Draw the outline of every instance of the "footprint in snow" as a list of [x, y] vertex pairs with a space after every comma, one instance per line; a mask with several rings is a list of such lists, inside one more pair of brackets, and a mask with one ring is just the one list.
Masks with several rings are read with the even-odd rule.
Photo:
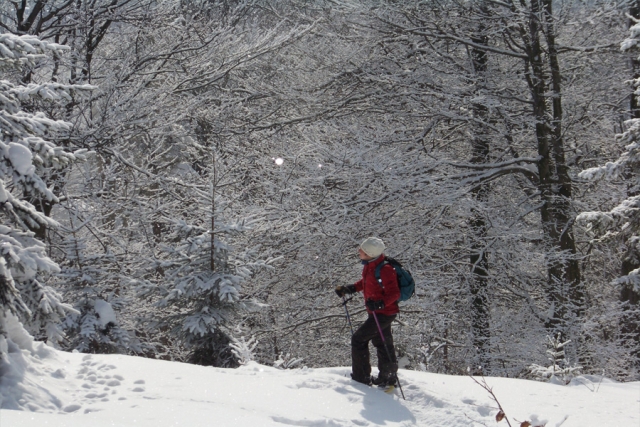
[[62, 369], [58, 369], [52, 373], [51, 374], [51, 375], [53, 378], [62, 379], [66, 378], [66, 372]]
[[80, 409], [81, 407], [81, 405], [77, 404], [71, 404], [62, 408], [63, 411], [69, 413], [74, 412]]
[[116, 369], [116, 366], [112, 365], [108, 365], [104, 364], [100, 366], [96, 369], [103, 371], [106, 371]]
[[[134, 392], [144, 392], [146, 388], [142, 387], [135, 387], [135, 388], [131, 390]], [[134, 384], [143, 385], [146, 383], [144, 379], [143, 381], [142, 379], [140, 380], [136, 380], [134, 383]]]
[[107, 393], [103, 393], [99, 394], [95, 393], [87, 393], [89, 394], [85, 395], [85, 398], [92, 399], [100, 398], [100, 399], [105, 397], [106, 395], [107, 397]]

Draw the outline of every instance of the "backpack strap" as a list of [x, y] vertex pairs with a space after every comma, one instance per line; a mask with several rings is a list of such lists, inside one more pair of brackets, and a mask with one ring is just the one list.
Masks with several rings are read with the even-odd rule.
[[384, 259], [377, 267], [376, 265], [375, 273], [375, 277], [379, 285], [384, 289], [384, 285], [383, 285], [380, 272], [381, 272], [381, 270], [385, 265], [390, 264], [387, 260], [388, 259]]

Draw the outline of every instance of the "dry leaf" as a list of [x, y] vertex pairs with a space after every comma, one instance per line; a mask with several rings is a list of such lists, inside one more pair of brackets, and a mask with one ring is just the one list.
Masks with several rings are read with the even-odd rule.
[[496, 415], [496, 421], [498, 422], [502, 421], [505, 417], [505, 413], [503, 411], [499, 411]]
[[527, 421], [525, 421], [520, 424], [520, 427], [531, 427], [531, 423]]

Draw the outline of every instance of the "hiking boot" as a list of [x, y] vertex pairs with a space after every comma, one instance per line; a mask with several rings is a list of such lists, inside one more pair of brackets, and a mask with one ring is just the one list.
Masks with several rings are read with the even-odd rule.
[[370, 386], [372, 383], [371, 377], [370, 376], [366, 376], [366, 377], [362, 379], [360, 378], [355, 378], [353, 374], [354, 373], [351, 373], [351, 377], [354, 381]]
[[391, 386], [396, 386], [397, 381], [397, 377], [395, 373], [391, 373], [389, 374], [381, 374], [376, 378], [372, 380], [372, 384], [377, 386], [381, 388], [383, 388]]

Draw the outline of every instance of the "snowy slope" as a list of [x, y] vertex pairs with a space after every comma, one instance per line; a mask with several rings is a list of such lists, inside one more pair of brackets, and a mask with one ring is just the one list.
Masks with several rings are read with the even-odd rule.
[[[0, 427], [78, 427], [127, 426], [150, 427], [173, 426], [234, 426], [328, 426], [332, 427], [371, 426], [455, 426], [507, 425], [505, 421], [496, 425], [494, 404], [487, 393], [470, 378], [406, 371], [400, 371], [407, 400], [403, 401], [399, 394], [389, 396], [378, 390], [354, 383], [347, 378], [350, 368], [301, 369], [285, 371], [252, 363], [239, 369], [221, 369], [118, 355], [89, 355], [59, 352], [40, 344], [33, 344], [31, 350], [10, 352], [12, 370], [0, 379]], [[499, 378], [487, 378], [514, 427], [527, 419], [535, 425], [547, 422], [547, 427], [596, 426], [640, 426], [640, 383], [621, 384], [608, 381], [593, 383], [586, 378], [569, 386]]]

